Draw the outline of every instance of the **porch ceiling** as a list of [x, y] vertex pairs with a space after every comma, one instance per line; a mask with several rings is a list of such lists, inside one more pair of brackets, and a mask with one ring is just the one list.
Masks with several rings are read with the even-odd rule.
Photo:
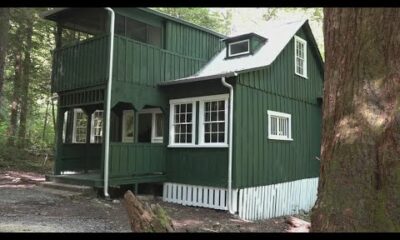
[[62, 27], [73, 30], [91, 34], [95, 35], [106, 32], [107, 16], [107, 12], [102, 8], [56, 8], [46, 12], [42, 14], [42, 18], [53, 21], [59, 23]]

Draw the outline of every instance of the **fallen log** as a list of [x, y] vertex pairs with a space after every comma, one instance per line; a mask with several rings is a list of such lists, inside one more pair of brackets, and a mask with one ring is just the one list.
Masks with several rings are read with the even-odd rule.
[[129, 189], [124, 196], [124, 204], [127, 210], [130, 222], [131, 228], [133, 232], [172, 232], [175, 230], [173, 226], [172, 222], [165, 210], [158, 204], [149, 204], [145, 202], [141, 202]]
[[309, 232], [310, 230], [311, 224], [308, 222], [298, 218], [294, 217], [290, 216], [292, 217], [287, 218], [285, 222], [288, 224], [289, 224], [289, 229], [286, 231], [289, 232]]

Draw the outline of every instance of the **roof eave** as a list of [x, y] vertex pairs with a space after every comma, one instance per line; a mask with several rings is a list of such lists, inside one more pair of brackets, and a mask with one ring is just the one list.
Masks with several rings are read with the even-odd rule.
[[225, 73], [213, 75], [211, 75], [200, 77], [194, 77], [196, 76], [191, 77], [183, 78], [170, 81], [162, 82], [157, 85], [161, 87], [174, 85], [181, 84], [190, 83], [194, 82], [198, 82], [208, 80], [218, 79], [224, 77], [230, 77], [237, 76], [237, 72], [229, 72]]
[[53, 8], [53, 9], [43, 12], [40, 15], [40, 17], [44, 19], [49, 19], [49, 15], [50, 16], [52, 15], [68, 9], [69, 8]]

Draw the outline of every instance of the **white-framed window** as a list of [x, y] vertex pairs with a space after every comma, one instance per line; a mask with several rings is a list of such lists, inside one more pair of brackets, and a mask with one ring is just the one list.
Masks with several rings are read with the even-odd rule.
[[74, 116], [73, 133], [73, 137], [72, 142], [75, 143], [86, 143], [87, 129], [87, 116], [83, 111], [82, 109], [74, 109]]
[[153, 108], [149, 109], [144, 109], [139, 112], [139, 130], [138, 128], [139, 134], [139, 142], [140, 142], [163, 143], [164, 123], [164, 117], [162, 112], [161, 109], [157, 108]]
[[91, 123], [91, 130], [90, 143], [102, 143], [103, 133], [103, 110], [97, 110], [92, 114]]
[[196, 101], [189, 99], [175, 99], [170, 101], [170, 113], [169, 134], [169, 146], [195, 146], [195, 137], [196, 115]]
[[131, 143], [133, 143], [134, 137], [134, 111], [132, 110], [123, 110], [122, 123], [122, 142]]
[[229, 57], [241, 55], [246, 54], [250, 52], [250, 40], [248, 39], [244, 40], [230, 43], [228, 45], [228, 55]]
[[227, 146], [227, 134], [228, 126], [227, 122], [228, 116], [228, 99], [229, 95], [227, 94], [225, 95], [211, 96], [207, 99], [200, 100], [199, 113], [199, 145], [218, 146]]
[[291, 126], [291, 114], [267, 110], [268, 116], [268, 137], [269, 139], [282, 140], [294, 140], [292, 139]]
[[[204, 96], [191, 98], [177, 99], [170, 100], [170, 111], [169, 134], [169, 143], [168, 147], [228, 147], [227, 141], [228, 135], [228, 102], [229, 94], [219, 94], [221, 95]], [[199, 126], [196, 125], [196, 110], [197, 102], [199, 102]], [[198, 136], [195, 131], [198, 126]], [[195, 138], [198, 137], [197, 144]]]
[[295, 36], [295, 42], [294, 40], [295, 48], [294, 46], [295, 52], [295, 72], [296, 74], [305, 78], [307, 78], [307, 42], [303, 39], [297, 36]]

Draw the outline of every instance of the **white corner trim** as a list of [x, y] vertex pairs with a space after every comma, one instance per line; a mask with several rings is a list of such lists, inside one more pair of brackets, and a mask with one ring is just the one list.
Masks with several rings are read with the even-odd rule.
[[[308, 79], [307, 66], [308, 68], [307, 57], [307, 52], [308, 50], [307, 45], [307, 41], [302, 38], [298, 37], [300, 36], [295, 35], [294, 38], [294, 66], [295, 74], [306, 79]], [[304, 44], [304, 50], [303, 48], [304, 54], [304, 64], [303, 68], [304, 74], [301, 74], [297, 72], [297, 67], [296, 54], [297, 42], [300, 42]]]

